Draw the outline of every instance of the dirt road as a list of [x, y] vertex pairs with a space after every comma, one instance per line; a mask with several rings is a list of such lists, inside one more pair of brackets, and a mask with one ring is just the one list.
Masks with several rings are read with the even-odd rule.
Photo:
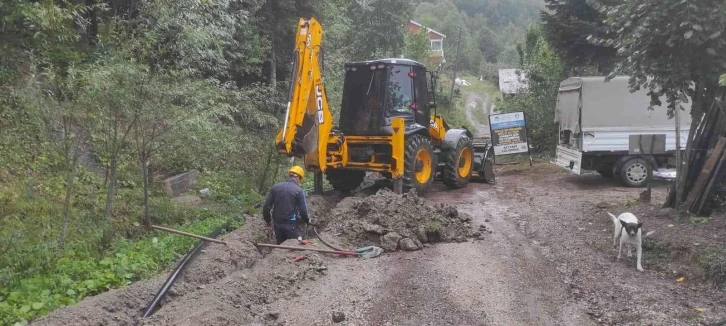
[[476, 130], [474, 130], [476, 137], [486, 138], [490, 138], [490, 133], [489, 126], [480, 122], [476, 117], [477, 116], [476, 111], [481, 111], [479, 116], [488, 116], [490, 108], [493, 108], [493, 104], [489, 104], [490, 100], [488, 97], [483, 98], [477, 94], [473, 93], [468, 93], [465, 98], [465, 110], [467, 118]]
[[[459, 211], [472, 215], [474, 228], [484, 225], [486, 231], [480, 240], [434, 244], [414, 252], [394, 252], [369, 260], [313, 255], [301, 262], [292, 262], [297, 252], [277, 251], [261, 256], [248, 242], [259, 238], [263, 229], [260, 221], [254, 218], [241, 229], [223, 237], [231, 246], [210, 246], [189, 269], [154, 316], [141, 322], [139, 315], [167, 275], [92, 297], [74, 306], [58, 310], [36, 325], [176, 325], [333, 325], [333, 315], [345, 325], [716, 325], [726, 318], [726, 293], [702, 281], [703, 275], [695, 261], [705, 246], [726, 245], [726, 218], [718, 217], [705, 224], [675, 223], [671, 212], [650, 204], [636, 203], [641, 189], [622, 188], [601, 176], [569, 176], [545, 162], [531, 168], [526, 165], [498, 169], [497, 185], [471, 183], [465, 189], [449, 190], [442, 187], [426, 196], [429, 203], [457, 204]], [[635, 257], [617, 260], [612, 244], [612, 222], [607, 218], [606, 211], [617, 213], [631, 210], [645, 222], [645, 231], [655, 230], [655, 234], [644, 242], [643, 273], [635, 270]], [[654, 203], [665, 197], [665, 184], [655, 184]], [[317, 204], [320, 215], [331, 211], [323, 205]], [[340, 198], [317, 198], [335, 204]]]

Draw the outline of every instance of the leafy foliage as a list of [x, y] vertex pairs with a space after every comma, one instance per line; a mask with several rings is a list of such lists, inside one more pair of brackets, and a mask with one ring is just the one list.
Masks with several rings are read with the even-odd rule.
[[[546, 0], [548, 10], [541, 13], [543, 30], [547, 38], [554, 48], [559, 51], [574, 74], [582, 73], [588, 65], [595, 65], [599, 74], [605, 74], [612, 68], [616, 54], [616, 50], [603, 44], [587, 42], [590, 35], [597, 37], [609, 37], [605, 23], [606, 15], [594, 9], [588, 5], [586, 0]], [[622, 3], [622, 0], [605, 0], [612, 5]]]
[[560, 81], [565, 78], [564, 65], [557, 54], [547, 41], [541, 29], [536, 26], [532, 26], [528, 30], [522, 43], [517, 44], [521, 69], [526, 74], [528, 81], [528, 93], [518, 94], [511, 98], [506, 98], [497, 105], [497, 110], [501, 112], [514, 112], [521, 111], [526, 113], [529, 142], [534, 146], [533, 152], [538, 153], [552, 154], [556, 143], [557, 131], [553, 124], [557, 92]]
[[411, 32], [406, 32], [404, 40], [405, 42], [405, 57], [418, 62], [425, 63], [428, 58], [428, 54], [430, 47], [430, 42], [427, 35], [423, 29], [417, 33]]
[[651, 105], [661, 105], [660, 97], [665, 97], [669, 110], [669, 115], [673, 116], [678, 100], [682, 102], [686, 95], [692, 96], [695, 102], [691, 113], [696, 121], [701, 113], [707, 111], [702, 107], [711, 101], [718, 84], [718, 75], [713, 69], [717, 67], [726, 68], [726, 39], [721, 37], [724, 30], [722, 22], [726, 17], [726, 4], [722, 1], [713, 0], [685, 1], [670, 0], [666, 1], [644, 0], [628, 1], [618, 5], [608, 6], [594, 0], [589, 0], [589, 4], [595, 9], [607, 15], [607, 30], [614, 38], [600, 38], [594, 35], [589, 40], [594, 43], [611, 46], [617, 49], [621, 62], [610, 75], [611, 77], [627, 68], [631, 76], [630, 85], [632, 89], [645, 88], [649, 90], [652, 98]]

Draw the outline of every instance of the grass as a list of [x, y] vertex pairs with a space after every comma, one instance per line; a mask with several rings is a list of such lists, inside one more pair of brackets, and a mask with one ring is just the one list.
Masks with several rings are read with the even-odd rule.
[[477, 94], [483, 97], [487, 96], [490, 98], [490, 102], [494, 102], [494, 99], [499, 98], [498, 86], [491, 81], [487, 80], [479, 81], [477, 77], [467, 74], [465, 74], [461, 77], [472, 85], [468, 86], [461, 86], [462, 92], [465, 93], [469, 92]]
[[712, 246], [702, 251], [697, 258], [698, 266], [703, 269], [708, 279], [721, 288], [726, 287], [726, 246]]

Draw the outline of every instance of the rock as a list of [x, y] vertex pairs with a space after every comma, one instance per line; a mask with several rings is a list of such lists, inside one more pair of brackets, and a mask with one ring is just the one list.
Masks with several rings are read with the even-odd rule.
[[364, 223], [362, 225], [363, 229], [367, 232], [376, 234], [381, 235], [385, 233], [385, 229], [381, 226], [376, 224]]
[[609, 207], [609, 204], [607, 202], [601, 201], [603, 202], [599, 202], [596, 206], [599, 208], [604, 209]]
[[343, 312], [339, 312], [335, 311], [332, 314], [332, 319], [334, 323], [340, 323], [346, 320], [346, 316]]
[[280, 314], [279, 312], [270, 312], [268, 315], [271, 319], [276, 320], [279, 318]]
[[413, 251], [421, 249], [420, 244], [418, 246], [415, 241], [409, 238], [404, 238], [400, 240], [399, 245], [400, 249], [407, 251]]
[[381, 244], [382, 248], [386, 251], [396, 251], [398, 248], [399, 241], [400, 241], [402, 237], [397, 233], [395, 232], [390, 232], [385, 235], [381, 237]]
[[428, 238], [426, 230], [427, 229], [423, 226], [422, 226], [417, 229], [416, 236], [417, 240], [422, 243], [426, 243], [428, 242]]
[[456, 208], [452, 206], [444, 206], [442, 210], [444, 215], [451, 218], [457, 217], [459, 214]]
[[196, 184], [197, 180], [198, 172], [195, 170], [192, 170], [173, 176], [169, 178], [165, 179], [161, 182], [166, 193], [171, 197], [176, 197], [189, 190], [192, 186]]
[[459, 212], [458, 217], [462, 222], [470, 222], [472, 219], [473, 218], [469, 215], [465, 213], [460, 213]]
[[369, 213], [372, 209], [371, 203], [364, 201], [360, 203], [357, 208], [357, 212], [360, 216], [364, 216]]

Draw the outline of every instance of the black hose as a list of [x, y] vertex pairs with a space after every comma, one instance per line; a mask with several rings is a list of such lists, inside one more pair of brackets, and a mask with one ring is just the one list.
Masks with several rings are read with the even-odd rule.
[[324, 244], [330, 248], [339, 251], [346, 251], [348, 250], [338, 248], [329, 244], [320, 236], [315, 227], [313, 227], [313, 230], [317, 238]]
[[[161, 301], [175, 282], [177, 278], [182, 272], [186, 266], [186, 264], [195, 258], [195, 257], [207, 243], [206, 241], [202, 241], [200, 240], [196, 247], [187, 253], [174, 270], [148, 306], [142, 318], [147, 318], [155, 312], [156, 308]], [[227, 229], [230, 223], [226, 223], [221, 226], [210, 233], [207, 237], [212, 238], [219, 236], [223, 229]]]

